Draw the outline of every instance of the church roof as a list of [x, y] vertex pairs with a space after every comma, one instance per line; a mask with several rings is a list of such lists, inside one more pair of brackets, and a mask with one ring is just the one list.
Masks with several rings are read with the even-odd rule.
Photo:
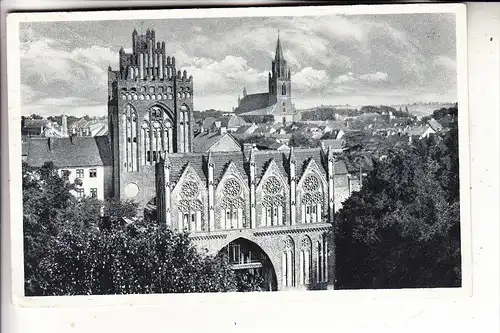
[[280, 41], [279, 34], [278, 36], [276, 48], [275, 59], [276, 61], [280, 61], [284, 60], [284, 57]]
[[[168, 154], [171, 167], [170, 177], [172, 183], [177, 183], [188, 164], [194, 169], [203, 182], [207, 182], [207, 173], [208, 153], [176, 153], [178, 154]], [[248, 158], [242, 151], [237, 151], [233, 152], [212, 152], [210, 158], [214, 165], [214, 184], [216, 187], [224, 175], [231, 162], [234, 164], [240, 175], [248, 181], [249, 177]], [[289, 151], [256, 150], [252, 152], [255, 163], [255, 178], [257, 185], [262, 178], [273, 159], [283, 177], [287, 178], [289, 175]], [[296, 178], [300, 179], [311, 159], [313, 159], [322, 173], [326, 176], [327, 172], [322, 162], [322, 152], [321, 148], [309, 148], [307, 149], [298, 149], [294, 150], [294, 154], [296, 162]], [[335, 163], [335, 174], [340, 175], [347, 174], [346, 164], [341, 160]]]
[[249, 94], [243, 97], [240, 101], [239, 106], [235, 109], [235, 113], [239, 114], [242, 113], [248, 112], [265, 108], [269, 106], [269, 93], [258, 93], [256, 94]]
[[93, 137], [52, 138], [27, 138], [23, 139], [22, 150], [22, 154], [26, 157], [25, 161], [30, 165], [35, 166], [41, 166], [46, 162], [52, 161], [58, 168], [69, 167], [106, 166], [112, 166], [112, 157], [109, 142], [107, 136], [97, 136]]

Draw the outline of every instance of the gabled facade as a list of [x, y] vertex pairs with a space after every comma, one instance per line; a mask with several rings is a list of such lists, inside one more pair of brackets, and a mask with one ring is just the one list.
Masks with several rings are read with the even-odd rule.
[[[265, 259], [253, 262], [251, 254], [239, 252], [242, 258], [249, 254], [249, 261], [240, 262], [235, 259], [235, 269], [261, 269], [271, 290], [297, 289], [320, 289], [333, 288], [333, 254], [329, 252], [326, 234], [331, 226], [338, 195], [343, 196], [343, 191], [347, 192], [347, 173], [337, 174], [335, 170], [337, 165], [332, 152], [316, 148], [279, 151], [216, 152], [185, 154], [166, 154], [156, 166], [156, 197], [158, 222], [178, 231], [188, 231], [196, 244], [214, 254], [228, 251], [231, 255], [249, 246], [265, 254]], [[335, 184], [345, 184], [346, 189], [336, 189]]]
[[143, 205], [149, 201], [154, 191], [154, 166], [162, 153], [187, 153], [192, 151], [193, 141], [192, 125], [193, 95], [193, 78], [185, 72], [176, 71], [175, 57], [166, 56], [165, 42], [156, 41], [154, 30], [147, 30], [145, 34], [140, 34], [134, 29], [132, 36], [132, 52], [127, 54], [122, 47], [119, 52], [119, 66], [117, 70], [108, 69], [108, 109], [109, 135], [113, 156], [113, 188], [115, 196], [121, 199], [132, 199]]

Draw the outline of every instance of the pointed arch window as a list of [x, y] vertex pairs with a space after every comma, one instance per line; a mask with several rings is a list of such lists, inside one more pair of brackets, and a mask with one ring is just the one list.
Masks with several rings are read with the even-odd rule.
[[282, 261], [282, 285], [285, 287], [289, 287], [294, 286], [295, 283], [294, 254], [295, 256], [294, 243], [291, 237], [287, 236], [284, 240], [283, 244]]
[[287, 95], [287, 90], [286, 85], [284, 82], [282, 85], [282, 94], [283, 96]]
[[141, 160], [142, 164], [147, 165], [153, 164], [158, 161], [161, 153], [172, 152], [172, 142], [173, 138], [172, 131], [172, 123], [171, 119], [165, 111], [158, 106], [153, 106], [145, 116], [141, 128], [141, 140], [142, 147]]
[[219, 229], [241, 229], [247, 227], [245, 220], [245, 201], [242, 195], [243, 191], [243, 187], [240, 182], [240, 181], [235, 178], [229, 178], [224, 184], [222, 190], [223, 198], [220, 207], [220, 214]]
[[304, 180], [303, 184], [303, 188], [304, 192], [302, 196], [301, 208], [302, 220], [303, 223], [321, 223], [322, 219], [323, 203], [324, 198], [322, 188], [321, 182], [318, 177], [314, 174], [309, 174]]
[[179, 209], [179, 231], [198, 232], [203, 231], [202, 220], [203, 205], [200, 199], [200, 187], [194, 180], [187, 180], [181, 186], [179, 194], [181, 198], [178, 205]]
[[327, 241], [325, 237], [321, 236], [320, 240], [317, 241], [316, 250], [317, 253], [316, 258], [316, 282], [321, 283], [328, 281], [328, 252]]
[[306, 285], [310, 284], [311, 259], [311, 242], [310, 237], [306, 236], [302, 239], [301, 243], [299, 263], [300, 269], [300, 285]]
[[126, 172], [133, 172], [138, 170], [138, 163], [139, 159], [138, 154], [139, 153], [137, 136], [138, 134], [138, 126], [137, 113], [131, 104], [127, 104], [124, 111], [122, 115], [122, 129], [124, 136], [124, 165]]
[[267, 227], [272, 226], [284, 225], [285, 199], [283, 192], [283, 186], [279, 180], [276, 176], [270, 176], [265, 182], [262, 189], [263, 193], [261, 216], [261, 225]]

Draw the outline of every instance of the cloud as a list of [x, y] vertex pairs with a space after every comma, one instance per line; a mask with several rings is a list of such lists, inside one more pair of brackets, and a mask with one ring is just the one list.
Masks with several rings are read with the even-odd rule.
[[359, 76], [359, 79], [367, 81], [385, 81], [388, 79], [388, 75], [387, 73], [379, 72], [375, 72], [377, 73], [372, 73], [364, 74]]
[[[285, 56], [291, 70], [295, 104], [300, 105], [322, 100], [370, 100], [384, 96], [395, 99], [441, 96], [445, 98], [456, 95], [457, 72], [455, 42], [455, 21], [453, 15], [431, 14], [399, 15], [330, 15], [287, 17], [256, 17], [159, 20], [148, 22], [149, 28], [156, 28], [158, 41], [165, 41], [168, 56], [175, 55], [178, 69], [185, 70], [194, 78], [196, 109], [214, 108], [229, 110], [244, 86], [249, 93], [267, 92], [268, 73], [274, 57], [278, 28]], [[107, 92], [107, 66], [117, 69], [120, 46], [130, 52], [132, 28], [140, 23], [133, 21], [93, 21], [89, 22], [33, 22], [21, 26], [21, 88], [23, 108], [48, 110], [64, 109], [73, 112], [106, 112]]]
[[195, 57], [184, 59], [182, 70], [186, 70], [189, 76], [193, 74], [195, 91], [197, 91], [204, 95], [212, 93], [233, 92], [236, 101], [236, 94], [246, 85], [248, 92], [258, 89], [263, 89], [267, 88], [267, 84], [268, 71], [260, 72], [253, 68], [249, 67], [247, 61], [241, 57], [229, 55], [220, 61], [209, 58], [201, 58]]
[[292, 81], [296, 88], [300, 90], [307, 90], [321, 88], [329, 84], [330, 80], [327, 73], [323, 70], [317, 70], [310, 67], [306, 67], [299, 72], [292, 75]]

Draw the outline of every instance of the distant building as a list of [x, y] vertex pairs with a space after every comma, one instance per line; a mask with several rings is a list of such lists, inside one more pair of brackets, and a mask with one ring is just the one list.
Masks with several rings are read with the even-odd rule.
[[272, 69], [269, 73], [268, 82], [268, 93], [248, 94], [245, 87], [243, 90], [243, 99], [238, 98], [238, 104], [234, 112], [249, 122], [266, 122], [268, 119], [275, 123], [280, 123], [284, 124], [300, 120], [300, 113], [295, 108], [292, 103], [291, 94], [291, 74], [284, 56], [280, 40], [278, 35], [275, 58], [272, 62]]
[[409, 140], [410, 143], [416, 140], [420, 140], [426, 138], [427, 138], [432, 135], [436, 134], [436, 132], [432, 127], [428, 126], [420, 126], [416, 127], [412, 127], [405, 131], [408, 136]]
[[436, 119], [432, 118], [431, 119], [427, 121], [428, 126], [430, 126], [435, 133], [438, 133], [442, 131], [443, 129], [443, 127]]
[[264, 137], [255, 143], [255, 147], [260, 150], [289, 150], [290, 148], [288, 145], [283, 142], [280, 141], [273, 138]]
[[339, 139], [324, 139], [326, 140], [321, 140], [321, 144], [322, 148], [326, 150], [328, 149], [332, 149], [334, 153], [340, 153], [346, 149], [346, 144], [345, 140]]
[[23, 119], [21, 126], [21, 132], [22, 136], [29, 136], [50, 137], [54, 137], [59, 138], [68, 137], [67, 124], [67, 117], [63, 115], [62, 118], [62, 125], [60, 126], [55, 122], [45, 119]]
[[90, 137], [107, 135], [108, 131], [108, 120], [101, 120], [95, 119], [87, 120], [82, 118], [72, 124], [69, 131], [72, 136], [88, 136]]
[[222, 152], [227, 151], [241, 151], [241, 147], [237, 141], [229, 134], [224, 132], [224, 131], [217, 133], [202, 133], [194, 138], [193, 143], [193, 148], [194, 152], [211, 152], [218, 151]]
[[82, 185], [78, 187], [73, 194], [78, 197], [89, 196], [102, 200], [113, 195], [112, 188], [112, 159], [108, 136], [97, 136], [99, 137], [43, 138], [34, 138], [27, 137], [23, 139], [22, 146], [22, 157], [23, 161], [32, 166], [41, 166], [46, 162], [53, 162], [61, 176], [66, 173], [72, 183], [77, 178], [82, 181]]

